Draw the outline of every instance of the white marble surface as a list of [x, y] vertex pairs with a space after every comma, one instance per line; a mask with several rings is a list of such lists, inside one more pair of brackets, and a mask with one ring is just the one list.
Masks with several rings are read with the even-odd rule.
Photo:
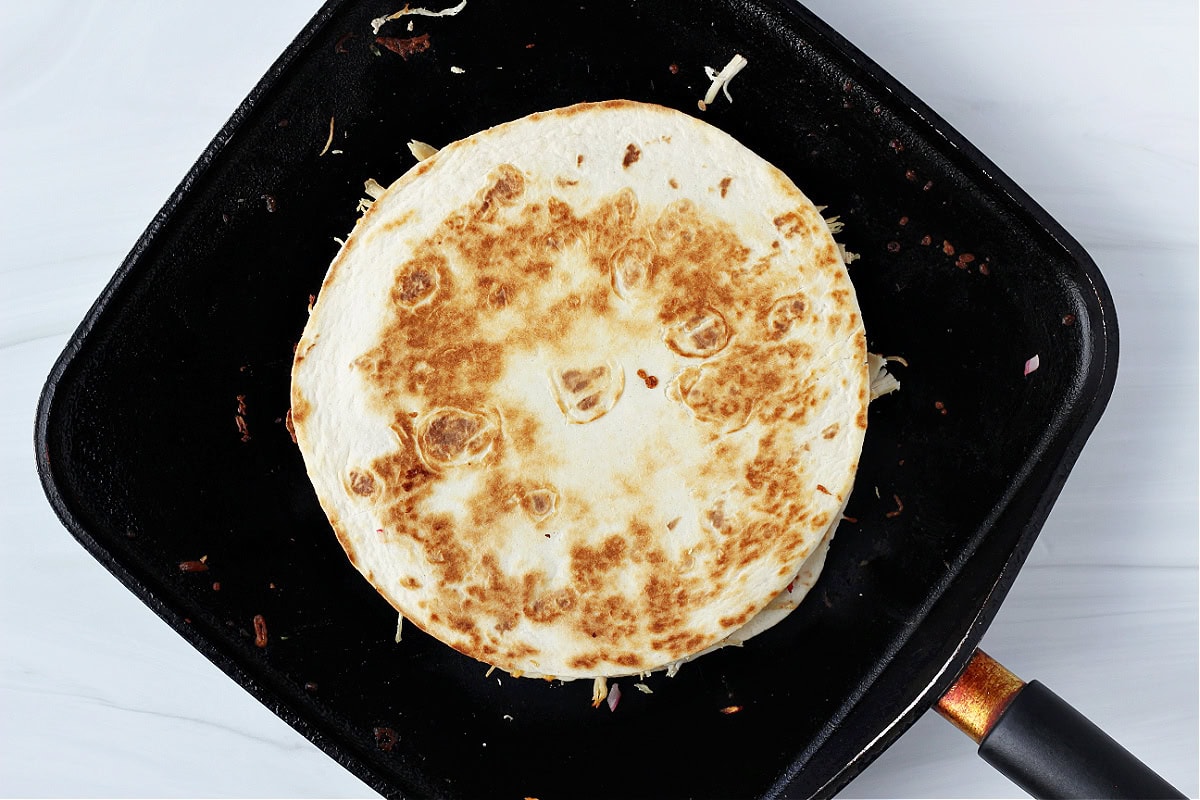
[[[179, 638], [83, 551], [59, 523], [46, 502], [34, 471], [32, 429], [36, 399], [53, 360], [141, 231], [225, 119], [315, 10], [316, 2], [0, 1], [0, 654], [0, 794], [10, 796], [361, 797], [373, 792], [259, 705]], [[1112, 0], [814, 0], [808, 5], [942, 114], [1050, 211], [1092, 254], [1113, 290], [1121, 326], [1121, 370], [1111, 402], [983, 645], [1020, 675], [1047, 683], [1190, 796], [1197, 796], [1197, 12], [1194, 0], [1131, 3]], [[975, 757], [972, 743], [930, 713], [842, 793], [846, 797], [1019, 797], [1023, 794]]]

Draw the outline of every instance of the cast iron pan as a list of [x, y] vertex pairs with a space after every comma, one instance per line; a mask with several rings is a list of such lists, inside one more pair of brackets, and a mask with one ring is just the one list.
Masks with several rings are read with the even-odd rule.
[[[276, 713], [382, 794], [409, 797], [799, 797], [831, 795], [848, 782], [941, 696], [967, 664], [1110, 395], [1116, 366], [1117, 330], [1111, 299], [1092, 261], [1072, 238], [937, 115], [804, 9], [786, 0], [471, 1], [455, 16], [394, 21], [375, 38], [369, 22], [403, 4], [334, 0], [322, 9], [228, 122], [156, 217], [79, 328], [49, 377], [37, 416], [36, 451], [45, 491], [63, 522], [91, 553], [191, 643]], [[709, 655], [673, 677], [651, 676], [652, 695], [627, 690], [616, 713], [590, 707], [591, 685], [486, 677], [486, 668], [413, 630], [395, 644], [395, 614], [351, 568], [326, 523], [285, 425], [292, 350], [329, 262], [354, 221], [365, 178], [389, 182], [412, 165], [407, 140], [442, 144], [532, 111], [608, 97], [652, 101], [703, 116], [778, 166], [847, 225], [841, 240], [863, 258], [851, 268], [873, 351], [906, 358], [902, 391], [874, 402], [858, 481], [820, 583], [796, 614], [745, 647]], [[707, 65], [719, 69], [737, 52], [750, 61], [724, 97], [700, 113]]]

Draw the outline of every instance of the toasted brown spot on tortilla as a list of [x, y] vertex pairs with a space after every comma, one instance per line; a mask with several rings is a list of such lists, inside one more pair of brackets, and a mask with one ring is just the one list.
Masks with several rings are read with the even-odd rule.
[[356, 495], [363, 496], [368, 496], [374, 493], [376, 486], [374, 477], [370, 473], [359, 470], [351, 470], [348, 475], [350, 491]]
[[641, 156], [641, 151], [634, 143], [629, 143], [626, 148], [622, 163], [623, 168], [629, 168], [631, 165], [639, 160]]

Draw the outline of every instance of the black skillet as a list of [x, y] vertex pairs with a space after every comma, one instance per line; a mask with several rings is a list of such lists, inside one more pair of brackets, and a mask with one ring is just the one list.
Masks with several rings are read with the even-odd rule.
[[[409, 16], [373, 34], [369, 21], [403, 4], [335, 0], [324, 7], [228, 122], [154, 220], [73, 337], [47, 381], [37, 418], [36, 453], [46, 493], [64, 523], [94, 556], [204, 654], [281, 717], [382, 794], [409, 797], [801, 797], [830, 795], [842, 787], [942, 696], [969, 661], [1112, 391], [1118, 333], [1110, 296], [1092, 261], [1076, 242], [955, 131], [833, 31], [788, 0], [471, 1], [454, 17]], [[285, 425], [291, 352], [336, 244], [353, 225], [365, 178], [389, 181], [411, 166], [410, 138], [440, 144], [536, 110], [615, 97], [657, 102], [703, 116], [781, 168], [847, 224], [842, 240], [863, 258], [852, 269], [873, 351], [906, 358], [902, 391], [874, 403], [858, 481], [820, 583], [796, 614], [746, 647], [709, 655], [673, 677], [651, 676], [652, 695], [627, 690], [616, 713], [590, 707], [590, 684], [487, 678], [485, 668], [414, 630], [397, 646], [394, 613], [350, 567], [326, 524]], [[737, 52], [750, 61], [724, 97], [700, 113], [707, 65], [719, 69]], [[1095, 793], [1071, 773], [1062, 792]]]

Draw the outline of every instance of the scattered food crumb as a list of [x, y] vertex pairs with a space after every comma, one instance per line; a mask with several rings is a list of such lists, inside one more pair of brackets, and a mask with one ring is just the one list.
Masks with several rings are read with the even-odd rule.
[[253, 623], [255, 634], [255, 645], [260, 648], [265, 648], [268, 643], [268, 634], [265, 619], [262, 614], [254, 615]]
[[418, 36], [404, 38], [377, 36], [375, 42], [406, 60], [412, 55], [428, 50], [430, 46], [430, 37], [427, 32]]
[[898, 507], [894, 510], [886, 513], [884, 517], [893, 518], [900, 516], [904, 509], [903, 503], [897, 494], [893, 494], [893, 499]]
[[1064, 315], [1062, 319], [1062, 324], [1065, 326], [1073, 326], [1076, 321], [1076, 315], [1069, 313]]
[[206, 562], [207, 556], [197, 560], [191, 560], [180, 562], [178, 566], [180, 572], [187, 573], [206, 572], [209, 568]]
[[392, 729], [388, 727], [375, 727], [373, 730], [376, 745], [381, 751], [388, 752], [392, 751], [398, 742], [399, 738], [398, 734]]

